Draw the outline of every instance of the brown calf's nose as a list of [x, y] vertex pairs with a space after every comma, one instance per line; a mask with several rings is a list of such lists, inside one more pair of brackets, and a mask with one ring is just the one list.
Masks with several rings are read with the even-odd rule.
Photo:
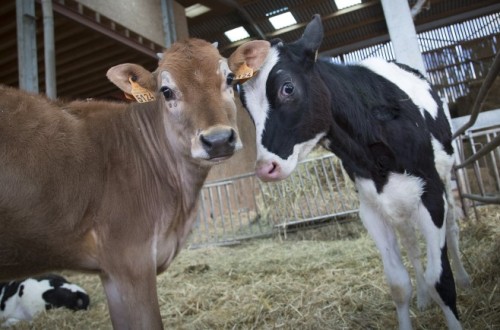
[[231, 128], [229, 129], [221, 129], [205, 134], [200, 134], [200, 140], [203, 147], [208, 154], [210, 159], [226, 157], [230, 156], [234, 153], [237, 140], [237, 133]]

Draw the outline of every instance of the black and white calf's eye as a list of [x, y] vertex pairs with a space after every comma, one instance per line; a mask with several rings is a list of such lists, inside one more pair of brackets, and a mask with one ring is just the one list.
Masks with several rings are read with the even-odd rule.
[[294, 84], [291, 82], [286, 82], [286, 83], [282, 85], [280, 92], [281, 95], [284, 96], [289, 96], [293, 94], [295, 89]]
[[165, 99], [167, 100], [171, 100], [175, 97], [175, 93], [174, 92], [170, 87], [166, 86], [162, 86], [160, 90], [164, 96]]
[[228, 86], [232, 85], [233, 81], [234, 81], [235, 75], [234, 73], [229, 73], [226, 78], [226, 82]]

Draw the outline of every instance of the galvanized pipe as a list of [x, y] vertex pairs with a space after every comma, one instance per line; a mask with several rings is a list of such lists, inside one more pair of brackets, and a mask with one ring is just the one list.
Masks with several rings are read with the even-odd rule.
[[489, 153], [490, 152], [500, 145], [500, 135], [498, 136], [497, 136], [479, 150], [466, 160], [460, 164], [456, 165], [455, 168], [458, 169], [462, 168], [470, 164]]
[[162, 13], [163, 29], [165, 36], [165, 47], [168, 48], [177, 40], [177, 36], [175, 24], [174, 11], [174, 5], [173, 0], [161, 0], [161, 9]]
[[56, 84], [55, 55], [54, 28], [54, 24], [52, 4], [52, 0], [41, 0], [43, 17], [44, 35], [44, 51], [45, 73], [45, 92], [47, 97], [51, 99], [56, 99], [57, 95]]
[[473, 126], [480, 112], [483, 102], [500, 71], [500, 51], [498, 51], [492, 64], [481, 86], [472, 108], [470, 118], [468, 122], [461, 127], [453, 134], [452, 138], [454, 139], [464, 132], [469, 128]]
[[18, 51], [19, 87], [24, 90], [32, 92], [38, 93], [38, 73], [37, 56], [36, 33], [36, 24], [34, 0], [16, 0], [17, 41]]

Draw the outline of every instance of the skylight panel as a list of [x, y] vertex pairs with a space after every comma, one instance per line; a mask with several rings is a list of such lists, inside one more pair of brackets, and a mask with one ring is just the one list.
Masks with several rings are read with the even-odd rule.
[[229, 30], [225, 32], [224, 33], [228, 39], [232, 42], [233, 42], [244, 39], [250, 37], [249, 33], [246, 30], [246, 29], [241, 26], [234, 29], [230, 30]]
[[190, 6], [186, 8], [185, 9], [185, 15], [190, 18], [193, 18], [200, 15], [205, 13], [211, 10], [210, 8], [198, 3], [195, 4]]
[[273, 26], [276, 30], [292, 25], [296, 24], [297, 22], [291, 13], [291, 12], [288, 11], [286, 12], [275, 16], [269, 17], [269, 20]]
[[361, 0], [334, 0], [339, 11], [340, 10], [349, 7], [359, 4], [361, 4]]

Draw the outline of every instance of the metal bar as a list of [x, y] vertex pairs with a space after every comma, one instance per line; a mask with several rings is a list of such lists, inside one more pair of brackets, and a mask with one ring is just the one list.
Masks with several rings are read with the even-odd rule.
[[[333, 190], [333, 185], [330, 179], [328, 171], [327, 171], [324, 163], [325, 159], [322, 159], [321, 162], [321, 166], [325, 177], [328, 190], [330, 197], [330, 198], [327, 202], [326, 200], [326, 204], [330, 205], [330, 203], [334, 203], [335, 202], [335, 198]], [[332, 171], [334, 172], [334, 170], [332, 167]], [[336, 180], [335, 183], [337, 183]], [[336, 207], [332, 208], [335, 209], [335, 208]]]
[[356, 213], [360, 210], [356, 209], [351, 210], [337, 213], [336, 213], [332, 215], [327, 214], [314, 217], [308, 219], [304, 219], [293, 221], [286, 221], [282, 223], [275, 225], [276, 228], [281, 228], [285, 229], [289, 226], [294, 225], [308, 223], [313, 222], [318, 220], [322, 220], [327, 218], [336, 217]]
[[461, 127], [453, 134], [452, 139], [454, 139], [464, 132], [469, 128], [473, 126], [478, 116], [484, 100], [488, 92], [500, 71], [500, 51], [497, 51], [495, 58], [484, 80], [478, 93], [472, 108], [470, 117], [469, 122]]
[[[476, 181], [478, 184], [479, 189], [481, 194], [485, 196], [485, 192], [482, 178], [481, 169], [478, 159], [473, 163], [473, 167], [474, 173], [476, 177]], [[476, 149], [476, 142], [475, 142], [473, 137], [469, 136], [469, 139], [471, 143], [472, 153], [476, 155], [477, 150]]]
[[41, 3], [42, 5], [44, 33], [44, 51], [45, 73], [45, 93], [48, 98], [52, 99], [56, 99], [57, 95], [56, 80], [55, 57], [54, 25], [53, 13], [52, 4], [52, 0], [42, 0]]
[[[229, 195], [228, 187], [230, 187], [229, 185], [225, 185], [224, 188], [225, 196], [227, 203], [227, 211], [229, 216], [229, 220], [231, 229], [231, 233], [234, 238], [236, 235], [236, 234], [233, 221], [233, 216], [232, 211], [233, 213], [233, 207], [231, 203], [231, 199]], [[238, 208], [235, 209], [238, 210]]]
[[19, 80], [19, 87], [24, 90], [31, 92], [38, 93], [39, 89], [38, 84], [37, 46], [36, 43], [36, 24], [34, 0], [16, 0], [16, 13], [17, 35], [18, 60]]
[[[239, 195], [238, 196], [238, 191], [241, 186], [241, 182], [235, 182], [235, 183], [232, 190], [233, 190], [234, 194], [234, 199], [237, 206], [237, 212], [239, 227], [240, 229], [243, 228], [243, 225], [241, 217], [241, 203]], [[248, 210], [248, 208], [246, 206], [244, 209]], [[249, 219], [248, 215], [247, 214], [247, 219]]]
[[[316, 182], [317, 182], [320, 189], [319, 190], [323, 204], [328, 211], [328, 213], [332, 213], [332, 209], [331, 211], [330, 206], [327, 202], [326, 204], [326, 199], [324, 195], [324, 191], [323, 186], [320, 179], [318, 172], [317, 165], [315, 162], [313, 167], [315, 175], [314, 177]], [[321, 214], [321, 212], [318, 212], [318, 214]]]
[[[222, 198], [220, 189], [221, 187], [222, 186], [218, 186], [216, 187], [215, 187], [217, 194], [219, 210], [220, 220], [221, 218], [222, 230], [222, 236], [225, 237], [226, 233], [226, 227], [224, 217], [224, 210]], [[214, 222], [216, 221], [215, 214], [214, 216]]]
[[174, 5], [172, 0], [161, 0], [161, 4], [162, 20], [164, 36], [165, 46], [166, 48], [170, 48], [172, 44], [176, 41], [177, 37], [175, 23], [175, 16], [173, 12], [173, 7]]
[[[496, 188], [500, 193], [500, 176], [496, 158], [494, 152], [489, 153], [493, 167], [493, 171], [495, 179], [496, 187]], [[487, 145], [485, 147], [489, 145], [492, 141], [491, 138], [491, 134], [486, 134], [487, 141]], [[500, 137], [500, 136], [496, 136], [499, 137]]]
[[[330, 158], [329, 161], [330, 167], [332, 170], [332, 171], [336, 185], [336, 187], [338, 194], [338, 199], [342, 210], [345, 210], [346, 208], [344, 201], [343, 193], [340, 185], [339, 180], [335, 166], [335, 165], [332, 158]], [[336, 199], [332, 199], [333, 202]]]
[[487, 204], [500, 204], [500, 195], [499, 197], [493, 196], [485, 196], [470, 194], [463, 194], [463, 197], [466, 198], [476, 201], [481, 202]]
[[[316, 192], [314, 196], [313, 195], [313, 200], [316, 207], [316, 213], [314, 214], [318, 214], [320, 213], [320, 209], [318, 205], [318, 199], [316, 195], [318, 194]], [[311, 174], [308, 170], [307, 173], [307, 177], [310, 182], [313, 182], [311, 181], [315, 180], [311, 175]]]
[[[301, 216], [302, 219], [306, 217], [304, 213], [304, 208], [301, 207], [300, 202], [300, 198], [299, 198], [295, 200], [296, 204], [296, 205], [293, 205], [292, 203], [292, 208], [295, 209], [295, 207], [293, 206], [297, 206], [299, 208]], [[291, 174], [290, 181], [291, 181], [293, 186], [296, 186], [296, 182], [295, 177], [297, 172], [292, 175]], [[303, 195], [307, 195], [307, 193], [306, 193]]]
[[[201, 197], [200, 195], [201, 203], [201, 208], [200, 217], [199, 217], [201, 223], [203, 221], [203, 226], [205, 233], [207, 242], [210, 237], [210, 233], [208, 225], [208, 220], [206, 216], [207, 215], [206, 210], [205, 203], [204, 188], [201, 192]], [[202, 225], [200, 222], [200, 225], [198, 228], [198, 231], [200, 231], [200, 237], [202, 234], [200, 228]]]
[[219, 241], [218, 227], [214, 215], [214, 209], [215, 211], [213, 196], [211, 187], [210, 189], [209, 187], [208, 191], [210, 206], [210, 217], [212, 220], [214, 231], [214, 233], [215, 241]]
[[500, 146], [500, 136], [497, 136], [485, 145], [483, 147], [462, 163], [454, 166], [456, 167], [454, 168], [458, 169], [462, 168], [471, 164], [475, 161], [484, 156], [493, 150], [497, 147]]
[[[312, 212], [309, 198], [309, 194], [306, 194], [305, 196], [307, 208], [309, 212], [309, 215], [312, 216]], [[301, 187], [302, 186], [306, 185], [305, 184], [302, 174], [302, 171], [299, 171], [298, 174]]]

